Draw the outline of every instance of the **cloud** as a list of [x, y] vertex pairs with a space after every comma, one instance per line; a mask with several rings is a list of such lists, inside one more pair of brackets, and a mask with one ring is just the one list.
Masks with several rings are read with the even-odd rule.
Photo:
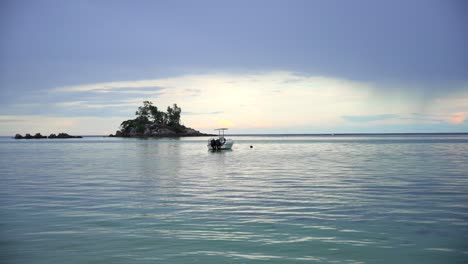
[[354, 122], [370, 122], [384, 120], [397, 118], [400, 116], [393, 114], [379, 114], [381, 115], [377, 115], [357, 116], [342, 116], [343, 119], [347, 121]]
[[466, 113], [462, 112], [458, 112], [456, 113], [452, 113], [448, 119], [449, 123], [458, 125], [464, 123], [465, 120], [467, 116]]
[[0, 123], [5, 120], [10, 120], [14, 118], [19, 119], [13, 123], [4, 123], [4, 125], [0, 126], [0, 135], [12, 136], [18, 133], [23, 134], [29, 133], [31, 134], [40, 133], [44, 135], [48, 135], [52, 133], [57, 133], [64, 132], [79, 135], [107, 135], [115, 132], [122, 121], [122, 117], [63, 117], [39, 115], [15, 116], [10, 116], [0, 115]]
[[185, 112], [182, 114], [187, 115], [216, 115], [221, 114], [224, 112], [222, 111], [215, 111], [211, 112]]
[[415, 122], [420, 123], [440, 123], [445, 122], [446, 117], [442, 115], [435, 114], [417, 113], [411, 113], [411, 114], [399, 117], [400, 120], [406, 120]]
[[[226, 126], [244, 131], [248, 128], [265, 129], [265, 133], [274, 129], [305, 128], [315, 131], [326, 128], [331, 128], [338, 133], [340, 127], [348, 127], [360, 129], [370, 125], [400, 125], [411, 126], [421, 124], [427, 125], [444, 123], [448, 125], [460, 124], [468, 112], [468, 91], [436, 98], [422, 97], [410, 92], [404, 94], [405, 86], [394, 93], [382, 92], [378, 84], [323, 76], [311, 76], [285, 71], [248, 73], [231, 73], [221, 72], [185, 75], [153, 79], [96, 83], [52, 88], [52, 93], [28, 95], [28, 99], [6, 105], [0, 105], [0, 113], [7, 115], [12, 119], [23, 119], [18, 117], [31, 115], [49, 117], [43, 122], [51, 122], [52, 118], [87, 118], [92, 121], [98, 118], [108, 118], [113, 122], [106, 122], [105, 131], [113, 131], [118, 128], [121, 121], [133, 117], [136, 109], [145, 100], [151, 101], [163, 111], [167, 106], [176, 103], [182, 108], [182, 124], [198, 129], [210, 129], [222, 126]], [[73, 122], [72, 127], [83, 130], [77, 127], [85, 121]], [[100, 127], [105, 123], [94, 122]], [[408, 85], [405, 90], [412, 90]]]
[[230, 128], [234, 126], [234, 123], [231, 121], [224, 119], [219, 119], [218, 121], [217, 119], [217, 124], [219, 127]]
[[163, 89], [157, 85], [162, 82], [158, 80], [137, 80], [131, 81], [109, 82], [105, 82], [90, 84], [79, 85], [67, 86], [60, 87], [53, 89], [53, 91], [64, 92], [90, 91], [108, 91], [112, 90], [114, 91], [118, 90], [122, 91], [135, 90], [147, 90], [144, 88], [156, 89]]
[[13, 119], [15, 118], [7, 119], [9, 118], [5, 119], [1, 119], [0, 117], [0, 123], [6, 123], [4, 124], [13, 123], [23, 122], [26, 120], [22, 119]]
[[[186, 123], [204, 127], [209, 126], [208, 121], [212, 126], [218, 122], [201, 116], [208, 114], [219, 115], [237, 126], [250, 127], [254, 124], [285, 125], [291, 124], [302, 125], [313, 122], [329, 124], [339, 122], [339, 113], [343, 112], [350, 108], [357, 108], [356, 102], [361, 102], [366, 100], [372, 87], [366, 83], [319, 76], [307, 76], [285, 71], [275, 71], [256, 73], [215, 73], [177, 76], [165, 78], [116, 82], [110, 82], [61, 87], [53, 89], [58, 93], [74, 94], [75, 101], [58, 103], [58, 105], [86, 109], [113, 107], [136, 107], [144, 100], [151, 100], [158, 106], [163, 108], [177, 102], [183, 109], [183, 119]], [[94, 100], [98, 98], [102, 101], [107, 97], [107, 102], [94, 103], [84, 97], [80, 99], [80, 94], [85, 94]], [[123, 99], [122, 92], [127, 94], [132, 91], [131, 100], [126, 103]], [[122, 103], [114, 104], [112, 101], [117, 99]], [[150, 87], [158, 87], [153, 92]]]

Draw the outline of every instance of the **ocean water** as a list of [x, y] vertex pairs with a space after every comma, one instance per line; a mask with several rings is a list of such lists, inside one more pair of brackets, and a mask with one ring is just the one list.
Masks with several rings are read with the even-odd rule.
[[131, 139], [92, 137], [80, 139], [28, 140], [0, 139], [0, 263], [468, 263], [468, 135], [365, 136], [231, 136], [236, 142], [232, 151], [208, 152], [205, 138], [157, 139]]

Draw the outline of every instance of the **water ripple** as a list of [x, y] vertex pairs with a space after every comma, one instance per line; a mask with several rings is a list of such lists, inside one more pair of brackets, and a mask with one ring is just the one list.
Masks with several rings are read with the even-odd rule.
[[95, 263], [155, 263], [297, 263], [306, 262], [331, 263], [466, 263], [468, 243], [468, 138], [447, 136], [430, 138], [398, 137], [317, 138], [311, 137], [240, 137], [233, 151], [214, 153], [205, 151], [204, 139], [156, 140], [114, 139], [86, 139], [71, 141], [26, 143], [12, 140], [0, 140], [0, 248], [0, 262], [5, 263]]

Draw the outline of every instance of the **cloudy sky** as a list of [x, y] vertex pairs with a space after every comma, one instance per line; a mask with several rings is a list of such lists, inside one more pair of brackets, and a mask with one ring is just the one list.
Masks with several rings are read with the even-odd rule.
[[205, 132], [220, 126], [230, 127], [232, 133], [338, 133], [381, 132], [468, 132], [468, 3], [462, 0], [322, 1], [237, 0], [233, 1], [42, 1], [5, 0], [0, 3], [0, 135], [12, 136], [16, 133], [50, 133], [65, 132], [85, 135], [114, 133], [122, 121], [134, 117], [134, 112], [143, 100], [149, 100], [162, 109], [176, 102], [182, 109], [182, 122], [186, 125]]

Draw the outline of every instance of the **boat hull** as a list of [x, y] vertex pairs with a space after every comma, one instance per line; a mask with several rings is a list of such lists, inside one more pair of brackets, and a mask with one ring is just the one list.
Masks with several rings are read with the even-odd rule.
[[207, 144], [208, 149], [211, 150], [228, 150], [232, 149], [233, 144], [234, 144], [233, 140], [229, 139], [227, 139], [225, 143], [222, 145], [218, 147], [213, 148], [211, 145], [212, 144]]

